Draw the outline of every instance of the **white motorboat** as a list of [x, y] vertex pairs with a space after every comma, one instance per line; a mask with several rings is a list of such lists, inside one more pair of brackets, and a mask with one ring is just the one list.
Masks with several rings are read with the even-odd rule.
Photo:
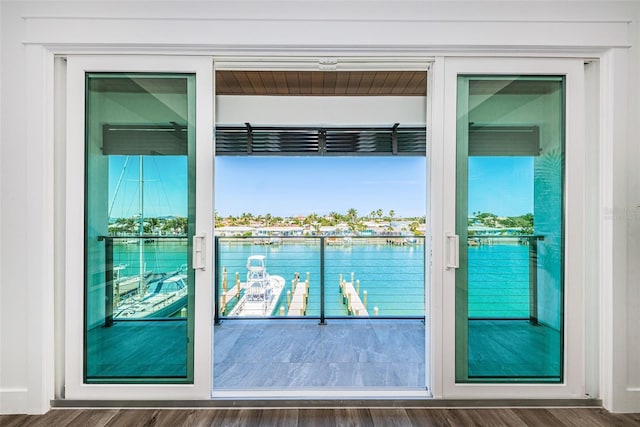
[[266, 264], [266, 259], [264, 255], [253, 255], [248, 258], [247, 263], [247, 281], [240, 286], [244, 291], [240, 298], [229, 314], [229, 316], [242, 316], [254, 317], [272, 316], [281, 294], [284, 288], [285, 281], [283, 277], [274, 275], [272, 276], [267, 273]]

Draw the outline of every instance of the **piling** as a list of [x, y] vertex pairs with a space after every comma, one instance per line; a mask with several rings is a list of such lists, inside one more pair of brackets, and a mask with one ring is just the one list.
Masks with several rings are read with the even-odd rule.
[[226, 267], [223, 267], [223, 283], [222, 281], [223, 292], [226, 293], [227, 291], [228, 284], [227, 275], [227, 271]]

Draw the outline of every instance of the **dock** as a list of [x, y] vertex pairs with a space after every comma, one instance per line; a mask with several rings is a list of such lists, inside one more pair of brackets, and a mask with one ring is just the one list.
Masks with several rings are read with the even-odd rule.
[[367, 291], [363, 291], [363, 295], [364, 303], [360, 297], [360, 280], [354, 280], [354, 273], [351, 273], [351, 281], [349, 282], [343, 279], [341, 273], [339, 278], [340, 284], [340, 289], [343, 303], [345, 304], [349, 315], [360, 316], [369, 316], [366, 306], [367, 300]]
[[288, 309], [287, 316], [304, 316], [306, 313], [308, 299], [309, 285], [309, 278], [310, 274], [308, 273], [305, 281], [301, 282], [299, 280], [299, 274], [295, 273], [294, 279], [292, 281], [292, 291], [287, 291]]
[[235, 272], [235, 285], [228, 289], [227, 272], [226, 268], [223, 268], [223, 291], [221, 296], [220, 307], [220, 314], [225, 315], [227, 310], [226, 305], [234, 298], [239, 298], [241, 288], [246, 287], [246, 284], [243, 286], [240, 281], [239, 277], [239, 273]]

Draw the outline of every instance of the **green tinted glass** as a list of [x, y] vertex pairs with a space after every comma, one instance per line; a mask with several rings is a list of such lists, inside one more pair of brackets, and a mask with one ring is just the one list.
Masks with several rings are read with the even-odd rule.
[[191, 262], [190, 242], [194, 227], [195, 75], [94, 73], [86, 75], [85, 239], [85, 381], [90, 383], [111, 382], [191, 382], [193, 378], [193, 337], [194, 277]]
[[563, 353], [563, 187], [564, 161], [564, 77], [496, 76], [459, 76], [458, 81], [457, 138], [457, 233], [460, 237], [460, 267], [456, 275], [456, 382], [561, 382]]

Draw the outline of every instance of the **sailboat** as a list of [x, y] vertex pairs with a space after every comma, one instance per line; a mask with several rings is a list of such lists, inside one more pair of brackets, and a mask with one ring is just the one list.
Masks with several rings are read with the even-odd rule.
[[[144, 183], [143, 174], [144, 160], [142, 155], [139, 155], [139, 218], [138, 235], [135, 239], [138, 246], [138, 257], [139, 271], [137, 275], [122, 278], [118, 276], [115, 282], [114, 309], [114, 319], [137, 319], [167, 317], [171, 317], [186, 307], [188, 294], [187, 279], [187, 265], [182, 265], [172, 272], [153, 274], [145, 271], [144, 250], [144, 244], [146, 239], [144, 235]], [[121, 174], [114, 195], [114, 202], [123, 175]], [[128, 156], [122, 170], [127, 166]]]

